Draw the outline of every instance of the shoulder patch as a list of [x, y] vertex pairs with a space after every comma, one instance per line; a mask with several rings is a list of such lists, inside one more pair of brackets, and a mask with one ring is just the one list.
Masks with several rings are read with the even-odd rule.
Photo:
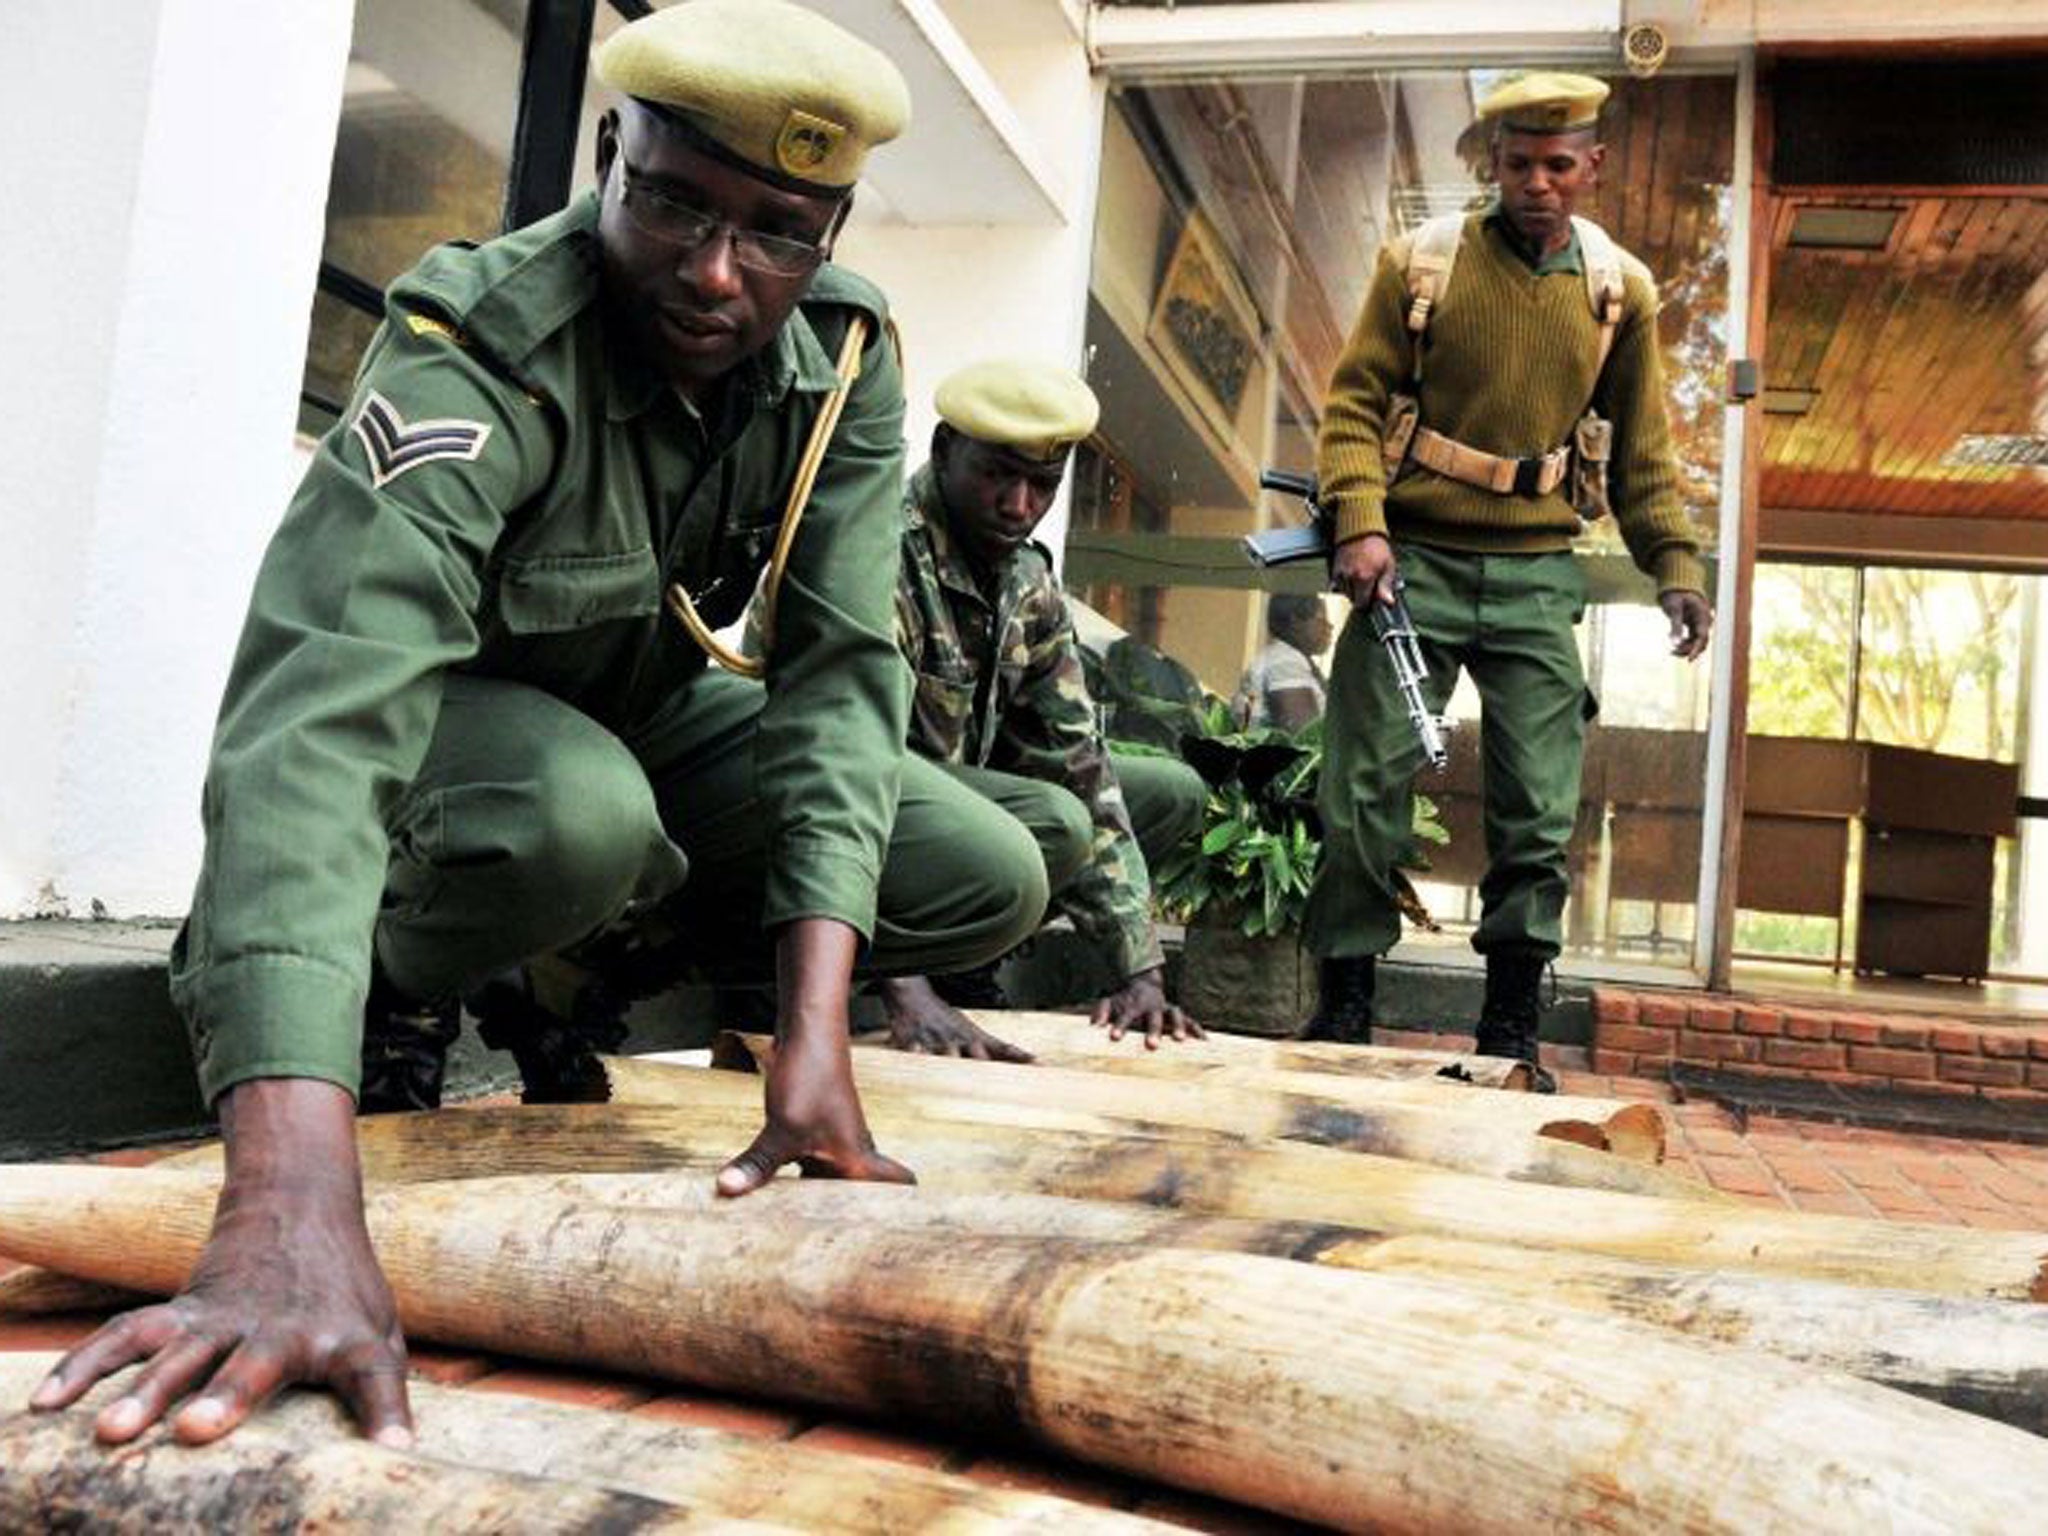
[[888, 301], [882, 290], [869, 280], [846, 268], [828, 262], [820, 267], [804, 299], [804, 303], [825, 303], [857, 308], [867, 312], [877, 323], [888, 324]]
[[476, 461], [493, 430], [488, 423], [459, 419], [437, 419], [408, 423], [390, 403], [375, 391], [368, 391], [351, 425], [351, 431], [361, 442], [368, 457], [373, 486], [380, 489], [407, 471], [437, 460]]
[[437, 335], [459, 346], [466, 346], [467, 342], [462, 333], [447, 322], [425, 314], [411, 313], [406, 316], [406, 325], [413, 335]]

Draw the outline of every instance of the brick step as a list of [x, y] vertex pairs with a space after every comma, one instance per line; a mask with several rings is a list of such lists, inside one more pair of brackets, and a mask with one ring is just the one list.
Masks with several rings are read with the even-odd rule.
[[1595, 988], [1592, 1059], [1595, 1072], [1669, 1079], [1675, 1064], [1753, 1078], [1792, 1078], [1856, 1089], [1890, 1088], [1928, 1099], [1985, 1100], [2048, 1108], [2048, 1022], [1991, 1022], [1777, 1003], [1667, 990], [1635, 990], [1604, 986]]

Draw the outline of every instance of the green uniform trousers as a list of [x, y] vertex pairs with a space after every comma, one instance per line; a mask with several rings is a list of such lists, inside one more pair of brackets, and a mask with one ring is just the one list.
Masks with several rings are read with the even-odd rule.
[[[392, 852], [375, 944], [386, 973], [403, 993], [428, 1000], [462, 994], [502, 970], [589, 937], [636, 906], [660, 902], [686, 934], [688, 951], [719, 979], [766, 980], [773, 974], [772, 938], [759, 927], [770, 851], [754, 773], [753, 734], [766, 693], [754, 683], [712, 670], [691, 683], [659, 719], [629, 742], [552, 696], [521, 683], [451, 675], [423, 769], [387, 818]], [[1036, 931], [1048, 899], [1046, 867], [1032, 838], [1018, 822], [929, 763], [905, 761], [897, 817], [880, 878], [878, 919], [862, 968], [871, 975], [955, 970], [993, 960]]]
[[1208, 788], [1195, 769], [1179, 759], [1120, 752], [1112, 747], [1111, 754], [1137, 841], [1150, 869], [1200, 828], [1208, 801]]
[[[1477, 950], [1518, 949], [1554, 957], [1561, 946], [1561, 913], [1567, 890], [1566, 851], [1576, 818], [1586, 723], [1591, 710], [1573, 629], [1585, 606], [1583, 576], [1572, 554], [1478, 555], [1408, 544], [1396, 550], [1428, 677], [1422, 688], [1431, 711], [1441, 711], [1462, 669], [1470, 671], [1480, 696], [1486, 874], [1481, 885], [1482, 917], [1471, 943]], [[1318, 805], [1325, 831], [1324, 850], [1306, 921], [1306, 946], [1320, 958], [1374, 956], [1392, 947], [1402, 930], [1391, 874], [1411, 844], [1412, 786], [1421, 754], [1384, 650], [1360, 606], [1342, 630], [1331, 674]]]
[[[1061, 785], [998, 770], [946, 764], [941, 771], [1000, 808], [1024, 827], [1039, 848], [1053, 898], [1085, 867], [1092, 850], [1094, 831], [1087, 808], [1078, 797]], [[1112, 751], [1111, 755], [1134, 835], [1149, 868], [1199, 827], [1207, 801], [1207, 788], [1192, 768], [1176, 759]]]

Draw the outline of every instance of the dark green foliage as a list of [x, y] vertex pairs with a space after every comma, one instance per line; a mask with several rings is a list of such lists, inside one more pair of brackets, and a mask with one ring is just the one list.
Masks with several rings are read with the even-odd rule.
[[[1212, 788], [1200, 840], [1181, 847], [1152, 872], [1155, 899], [1166, 914], [1184, 922], [1206, 913], [1211, 921], [1235, 922], [1247, 936], [1299, 934], [1321, 852], [1320, 823], [1313, 803], [1323, 757], [1323, 724], [1319, 719], [1293, 735], [1277, 729], [1237, 732], [1222, 701], [1211, 699], [1203, 715], [1204, 734], [1183, 742], [1183, 752]], [[1420, 845], [1449, 841], [1432, 802], [1419, 794], [1415, 800], [1416, 869], [1427, 868]]]

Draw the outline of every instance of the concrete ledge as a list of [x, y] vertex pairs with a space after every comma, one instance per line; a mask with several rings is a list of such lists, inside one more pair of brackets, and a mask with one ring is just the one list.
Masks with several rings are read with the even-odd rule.
[[1646, 991], [1603, 986], [1596, 991], [1592, 1062], [1597, 1072], [1686, 1082], [1728, 1104], [1857, 1124], [1975, 1136], [2009, 1137], [2017, 1124], [2048, 1128], [2048, 1024], [1954, 1018], [1921, 1013], [1883, 1012], [1679, 991]]
[[1669, 1067], [1669, 1080], [1682, 1099], [1708, 1098], [1734, 1115], [1738, 1128], [1746, 1128], [1749, 1115], [1756, 1114], [1921, 1135], [1941, 1135], [2048, 1145], [2048, 1116], [2042, 1113], [2040, 1098], [2030, 1101], [1955, 1094], [1883, 1080], [1840, 1082], [1736, 1068], [1712, 1068], [1673, 1061]]
[[186, 1034], [167, 997], [166, 958], [174, 932], [173, 927], [119, 923], [26, 922], [0, 925], [0, 1156], [17, 1159], [190, 1131], [207, 1118], [198, 1098]]
[[[175, 923], [33, 921], [0, 924], [0, 1160], [36, 1159], [210, 1133], [213, 1121], [198, 1096], [186, 1031], [168, 995], [167, 960]], [[709, 988], [685, 987], [633, 1010], [627, 1050], [637, 1053], [707, 1044], [717, 1025]], [[467, 1026], [450, 1053], [446, 1095], [451, 1100], [517, 1087], [510, 1056], [488, 1050]]]

